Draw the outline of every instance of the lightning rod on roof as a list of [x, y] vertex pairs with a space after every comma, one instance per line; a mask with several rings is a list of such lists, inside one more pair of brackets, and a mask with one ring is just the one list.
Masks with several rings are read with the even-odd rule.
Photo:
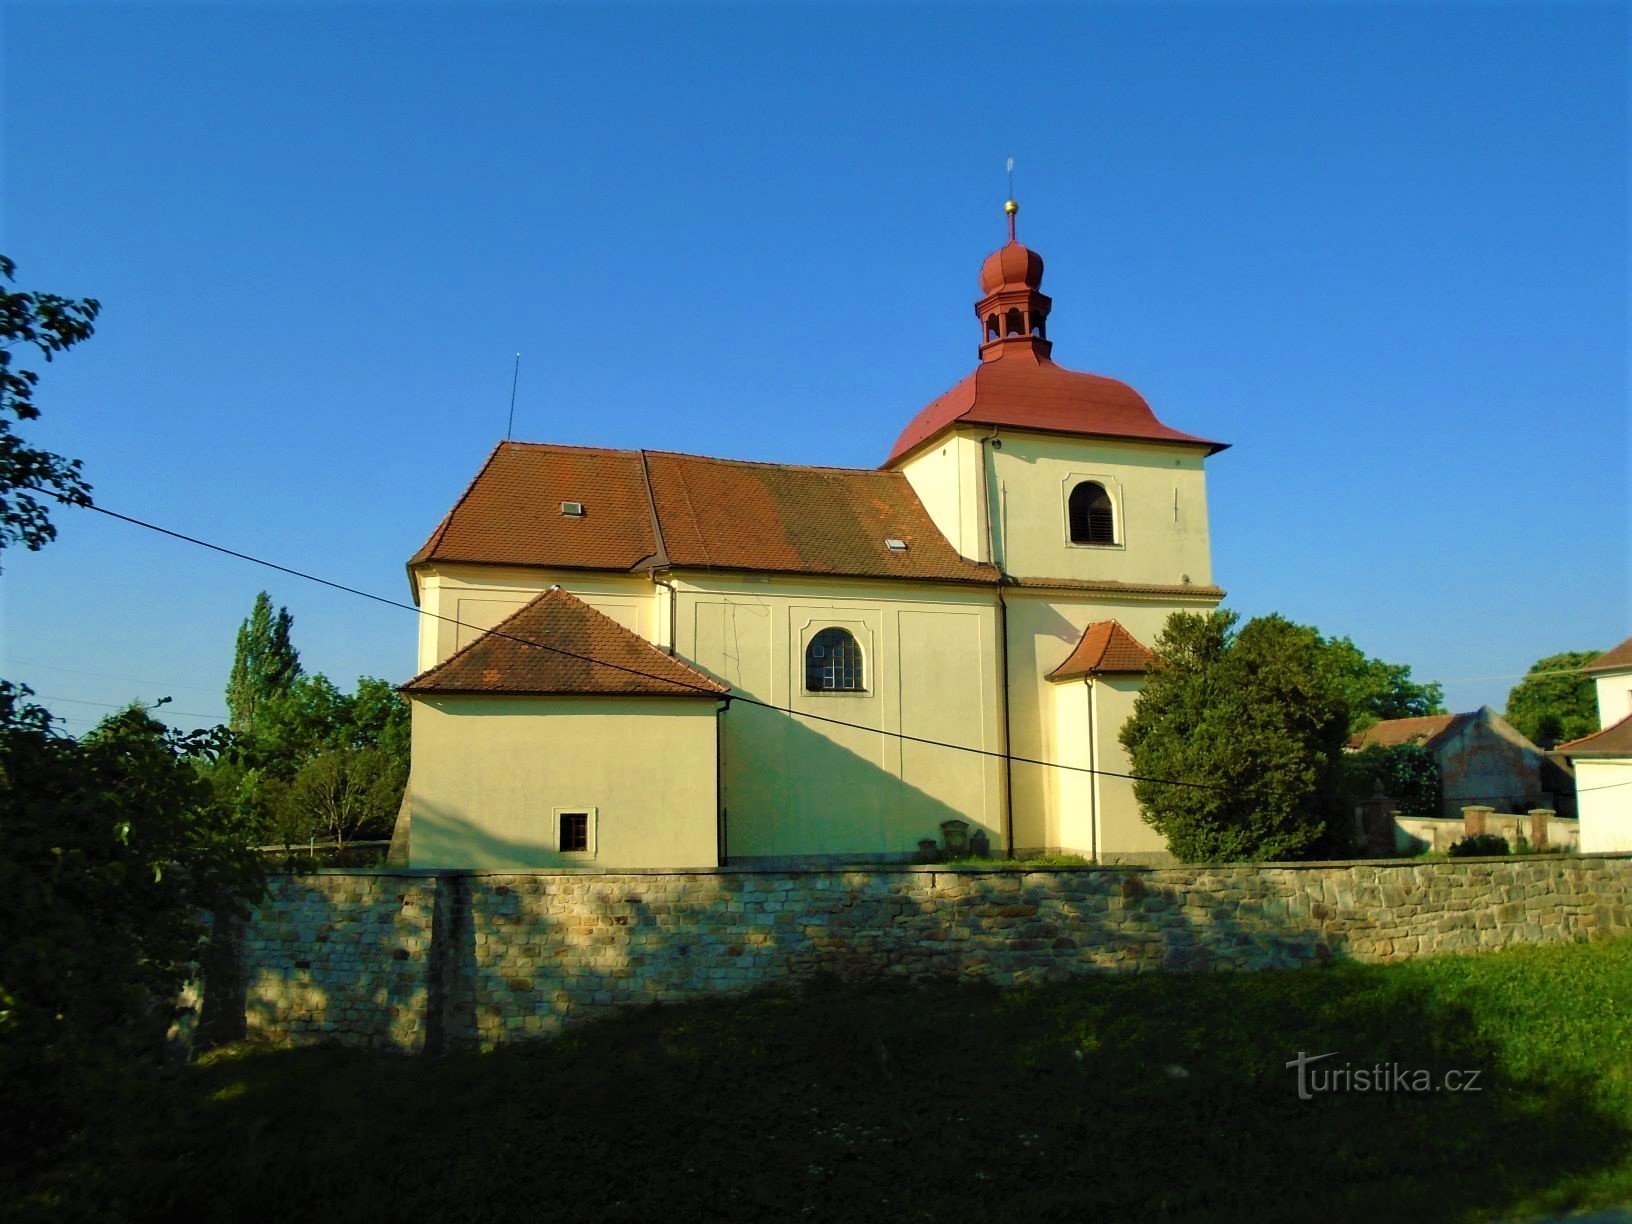
[[506, 440], [511, 440], [513, 432], [513, 425], [517, 383], [519, 379], [519, 361], [521, 355], [518, 351], [515, 355], [508, 421], [507, 423]]

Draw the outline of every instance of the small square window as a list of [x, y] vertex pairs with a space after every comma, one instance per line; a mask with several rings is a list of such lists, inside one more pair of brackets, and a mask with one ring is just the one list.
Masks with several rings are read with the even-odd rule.
[[588, 812], [560, 812], [559, 819], [558, 850], [564, 853], [587, 853], [590, 849], [590, 817]]

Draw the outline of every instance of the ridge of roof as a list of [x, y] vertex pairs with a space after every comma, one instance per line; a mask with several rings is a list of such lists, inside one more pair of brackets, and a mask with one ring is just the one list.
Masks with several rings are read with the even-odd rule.
[[[463, 694], [653, 696], [694, 696], [715, 698], [728, 695], [729, 688], [677, 657], [668, 654], [561, 587], [551, 586], [452, 655], [399, 687], [406, 694]], [[576, 650], [544, 638], [571, 636]], [[622, 659], [606, 657], [621, 652]]]
[[1632, 758], [1632, 713], [1618, 722], [1589, 735], [1557, 745], [1554, 751], [1569, 757]]
[[572, 451], [606, 456], [627, 457], [646, 455], [734, 466], [767, 468], [771, 469], [839, 473], [850, 475], [881, 476], [887, 477], [896, 474], [888, 469], [873, 467], [858, 467], [835, 465], [807, 464], [712, 455], [659, 448], [620, 448], [549, 442], [505, 439], [496, 445], [495, 450], [505, 447], [522, 447], [547, 450]]
[[669, 558], [656, 505], [647, 458], [647, 453], [644, 449], [640, 451], [641, 469], [655, 549], [654, 553], [647, 559], [650, 563], [649, 568], [666, 568], [669, 564]]

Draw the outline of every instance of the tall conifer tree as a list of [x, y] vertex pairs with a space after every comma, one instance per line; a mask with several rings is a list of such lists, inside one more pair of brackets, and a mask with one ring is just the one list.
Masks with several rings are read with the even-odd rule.
[[251, 613], [237, 633], [235, 657], [226, 693], [231, 729], [246, 734], [254, 734], [257, 715], [269, 700], [286, 691], [301, 672], [298, 652], [291, 643], [292, 614], [283, 606], [274, 615], [269, 594], [263, 590], [257, 596]]

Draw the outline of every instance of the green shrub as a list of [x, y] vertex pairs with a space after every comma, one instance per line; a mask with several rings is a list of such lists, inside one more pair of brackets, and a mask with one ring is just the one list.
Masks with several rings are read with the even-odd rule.
[[1448, 852], [1451, 857], [1486, 857], [1507, 855], [1511, 852], [1507, 841], [1499, 835], [1488, 833], [1466, 836], [1451, 845]]
[[1438, 817], [1442, 809], [1442, 788], [1439, 766], [1432, 753], [1421, 744], [1407, 743], [1393, 746], [1371, 745], [1359, 752], [1346, 754], [1342, 763], [1345, 788], [1354, 799], [1365, 799], [1377, 793], [1396, 800], [1403, 815]]
[[117, 1096], [140, 1089], [138, 1071], [161, 1053], [180, 987], [192, 971], [207, 938], [203, 915], [231, 910], [259, 892], [260, 872], [248, 830], [236, 813], [219, 805], [194, 764], [227, 750], [231, 737], [222, 729], [185, 735], [166, 728], [138, 706], [113, 714], [80, 740], [59, 733], [47, 711], [26, 701], [30, 691], [0, 680], [0, 1096], [11, 1103], [0, 1111], [0, 1144], [9, 1158], [26, 1162], [77, 1132]]

